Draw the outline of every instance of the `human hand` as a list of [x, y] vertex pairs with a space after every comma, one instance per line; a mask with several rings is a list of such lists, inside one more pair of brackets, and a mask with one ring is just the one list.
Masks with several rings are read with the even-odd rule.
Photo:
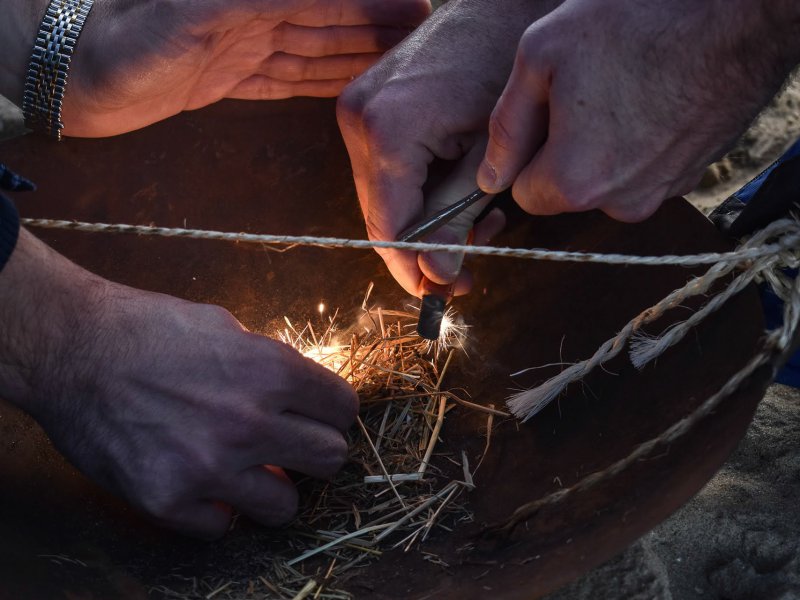
[[[266, 525], [282, 525], [296, 513], [297, 491], [279, 467], [329, 479], [347, 459], [347, 445], [343, 433], [356, 417], [357, 399], [347, 382], [281, 343], [247, 332], [226, 310], [136, 290], [91, 276], [24, 232], [19, 246], [1, 275], [0, 318], [6, 318], [17, 297], [15, 315], [19, 331], [10, 333], [0, 355], [0, 393], [35, 416], [58, 449], [86, 475], [122, 497], [164, 526], [209, 539], [223, 535], [228, 529], [232, 507]], [[43, 282], [48, 290], [47, 298], [33, 290]], [[19, 364], [14, 378], [2, 367]]]
[[171, 2], [112, 0], [96, 3], [82, 33], [71, 69], [62, 115], [65, 135], [85, 137], [109, 136], [137, 129], [187, 110], [200, 108], [224, 98], [265, 100], [302, 96], [332, 97], [420, 23], [430, 12], [430, 0], [182, 0]]
[[[551, 1], [494, 3], [455, 0], [444, 5], [402, 44], [344, 90], [338, 105], [339, 122], [351, 160], [359, 199], [371, 240], [392, 240], [424, 216], [474, 190], [477, 159], [461, 166], [442, 190], [434, 191], [432, 201], [427, 206], [424, 187], [429, 181], [429, 168], [436, 160], [460, 161], [484, 141], [488, 118], [507, 79], [519, 35], [527, 23], [559, 3]], [[421, 296], [423, 276], [442, 284], [456, 282], [456, 294], [467, 292], [471, 281], [467, 272], [461, 272], [456, 281], [460, 260], [441, 254], [424, 257], [408, 251], [378, 250], [394, 277], [411, 294]], [[486, 203], [476, 206], [463, 221], [425, 239], [434, 242], [463, 242], [475, 216]], [[475, 243], [483, 243], [503, 226], [503, 217], [496, 212], [475, 229]]]
[[567, 0], [561, 7], [529, 27], [522, 38], [511, 77], [491, 117], [489, 146], [477, 178], [482, 189], [497, 193], [513, 185], [513, 195], [522, 208], [537, 215], [598, 209], [623, 222], [643, 220], [655, 211], [664, 199], [689, 192], [699, 181], [706, 166], [724, 154], [775, 92], [800, 56], [796, 32], [786, 26], [797, 28], [797, 3], [766, 3], [741, 0], [725, 3], [682, 0], [675, 2], [620, 2], [613, 0]]

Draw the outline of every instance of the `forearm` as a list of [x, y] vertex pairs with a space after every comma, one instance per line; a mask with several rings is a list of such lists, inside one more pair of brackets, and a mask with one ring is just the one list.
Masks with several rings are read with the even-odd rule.
[[54, 251], [23, 229], [20, 233], [15, 249], [4, 269], [0, 273], [0, 397], [39, 417], [43, 407], [32, 405], [32, 398], [49, 395], [40, 393], [43, 387], [55, 379], [56, 370], [60, 368], [60, 359], [80, 353], [82, 321], [87, 318], [104, 281], [82, 269]]
[[37, 32], [49, 0], [0, 0], [0, 65], [0, 94], [17, 104], [21, 104], [26, 74]]

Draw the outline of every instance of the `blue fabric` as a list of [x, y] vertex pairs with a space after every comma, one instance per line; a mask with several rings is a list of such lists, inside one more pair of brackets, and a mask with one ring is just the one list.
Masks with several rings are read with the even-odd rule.
[[[750, 201], [776, 167], [785, 161], [800, 155], [800, 140], [798, 140], [784, 155], [758, 176], [733, 195], [745, 204]], [[766, 324], [771, 329], [779, 327], [783, 324], [783, 303], [765, 283], [761, 288], [762, 303], [764, 307]], [[800, 389], [800, 351], [793, 355], [777, 377], [776, 382], [795, 387]], [[798, 277], [798, 270], [786, 271], [792, 277]]]
[[11, 191], [31, 191], [35, 190], [35, 186], [33, 183], [11, 171], [7, 166], [0, 162], [0, 189]]
[[744, 186], [733, 195], [744, 203], [747, 204], [761, 187], [768, 177], [774, 170], [774, 169], [785, 161], [800, 155], [800, 140], [798, 140], [788, 151], [759, 175]]
[[[15, 248], [19, 233], [19, 216], [15, 206], [8, 198], [0, 194], [0, 272], [4, 268]], [[27, 180], [15, 174], [0, 162], [0, 190], [19, 191], [33, 190], [35, 186]]]
[[0, 271], [2, 271], [10, 258], [15, 248], [19, 232], [19, 216], [13, 203], [0, 193]]

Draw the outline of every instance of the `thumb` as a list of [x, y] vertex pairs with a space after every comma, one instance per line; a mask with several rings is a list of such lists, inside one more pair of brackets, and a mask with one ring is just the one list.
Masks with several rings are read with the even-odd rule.
[[505, 89], [497, 103], [489, 121], [489, 139], [484, 159], [478, 171], [477, 180], [479, 187], [488, 193], [498, 193], [510, 187], [523, 169], [532, 159], [547, 137], [549, 115], [548, 98], [551, 76], [534, 68], [524, 51], [525, 45], [521, 43], [513, 70]]
[[[480, 143], [475, 145], [448, 177], [431, 192], [425, 203], [425, 214], [429, 216], [450, 205], [474, 191], [476, 187], [475, 173], [484, 152], [485, 143]], [[465, 244], [474, 225], [475, 220], [491, 200], [491, 196], [487, 196], [464, 211], [439, 230], [426, 237], [425, 242], [452, 244]], [[448, 284], [455, 281], [461, 270], [464, 253], [433, 252], [420, 254], [418, 260], [419, 266], [424, 275], [437, 284]]]

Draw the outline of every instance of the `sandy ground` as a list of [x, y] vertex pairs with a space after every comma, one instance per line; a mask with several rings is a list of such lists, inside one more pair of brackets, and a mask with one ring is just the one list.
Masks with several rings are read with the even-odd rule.
[[[800, 391], [780, 386], [770, 387], [747, 434], [732, 457], [698, 495], [675, 514], [616, 558], [551, 596], [549, 600], [588, 600], [659, 599], [690, 600], [707, 597], [728, 600], [800, 600]], [[794, 83], [779, 96], [727, 157], [709, 169], [701, 188], [689, 198], [703, 210], [713, 207], [775, 158], [791, 142], [800, 136], [800, 83]], [[0, 139], [21, 133], [17, 110], [0, 97]]]

